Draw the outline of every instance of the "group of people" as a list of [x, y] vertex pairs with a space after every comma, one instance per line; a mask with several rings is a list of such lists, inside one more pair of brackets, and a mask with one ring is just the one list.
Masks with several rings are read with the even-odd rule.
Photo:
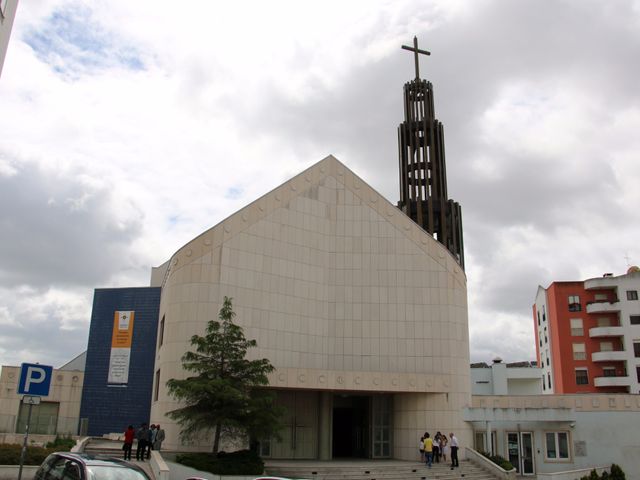
[[133, 425], [129, 425], [127, 429], [124, 433], [124, 444], [122, 448], [124, 452], [124, 460], [131, 460], [132, 449], [134, 439], [137, 439], [136, 460], [144, 462], [145, 458], [150, 459], [151, 450], [161, 451], [162, 442], [165, 440], [165, 431], [158, 425], [152, 424], [149, 428], [146, 423], [142, 423], [139, 429], [135, 430]]
[[439, 463], [441, 459], [446, 462], [450, 451], [451, 463], [451, 470], [459, 466], [458, 457], [458, 439], [453, 433], [449, 433], [449, 440], [446, 435], [438, 431], [433, 438], [426, 431], [420, 439], [419, 448], [422, 463], [423, 461], [430, 469], [433, 462]]

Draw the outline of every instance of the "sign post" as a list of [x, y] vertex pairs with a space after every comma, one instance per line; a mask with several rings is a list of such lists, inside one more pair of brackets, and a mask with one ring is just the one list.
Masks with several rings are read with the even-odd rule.
[[23, 363], [21, 366], [20, 378], [17, 393], [25, 395], [22, 400], [24, 404], [29, 404], [24, 440], [20, 458], [18, 480], [22, 480], [22, 474], [27, 445], [33, 405], [40, 405], [41, 396], [48, 396], [53, 371], [53, 367], [44, 365]]

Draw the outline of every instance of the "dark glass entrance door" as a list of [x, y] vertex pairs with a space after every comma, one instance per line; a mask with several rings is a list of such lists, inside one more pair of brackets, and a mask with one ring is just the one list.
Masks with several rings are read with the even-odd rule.
[[369, 458], [370, 455], [368, 447], [369, 443], [369, 397], [361, 396], [348, 396], [338, 395], [334, 398], [333, 419], [332, 454], [333, 458], [347, 457], [354, 458]]

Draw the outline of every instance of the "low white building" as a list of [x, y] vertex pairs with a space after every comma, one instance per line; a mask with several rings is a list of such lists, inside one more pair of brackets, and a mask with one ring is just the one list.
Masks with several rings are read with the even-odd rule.
[[[627, 479], [640, 479], [640, 443], [637, 438], [640, 425], [640, 396], [624, 394], [578, 394], [573, 395], [495, 396], [473, 395], [471, 407], [465, 409], [464, 419], [472, 424], [474, 431], [474, 449], [482, 451], [489, 451], [507, 458], [517, 468], [520, 475], [537, 475], [608, 466], [615, 462], [625, 471]], [[579, 478], [582, 474], [576, 474], [573, 478]], [[491, 444], [486, 440], [491, 437]]]
[[470, 374], [472, 395], [536, 395], [542, 393], [541, 369], [536, 364], [536, 362], [527, 362], [503, 363], [500, 358], [495, 358], [491, 366], [483, 362], [471, 364]]
[[[49, 396], [41, 397], [41, 404], [32, 406], [30, 429], [30, 438], [39, 443], [51, 440], [57, 435], [77, 435], [78, 427], [81, 397], [84, 378], [84, 366], [85, 352], [58, 369], [54, 369]], [[20, 366], [2, 366], [0, 374], [0, 443], [22, 443], [29, 406], [21, 402], [23, 396], [17, 393], [20, 374]]]

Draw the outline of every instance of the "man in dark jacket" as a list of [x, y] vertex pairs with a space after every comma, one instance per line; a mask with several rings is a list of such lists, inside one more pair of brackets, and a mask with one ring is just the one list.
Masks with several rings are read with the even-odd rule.
[[144, 462], [144, 460], [147, 444], [148, 446], [149, 432], [148, 427], [146, 423], [143, 423], [136, 433], [137, 444], [136, 455], [136, 460]]

